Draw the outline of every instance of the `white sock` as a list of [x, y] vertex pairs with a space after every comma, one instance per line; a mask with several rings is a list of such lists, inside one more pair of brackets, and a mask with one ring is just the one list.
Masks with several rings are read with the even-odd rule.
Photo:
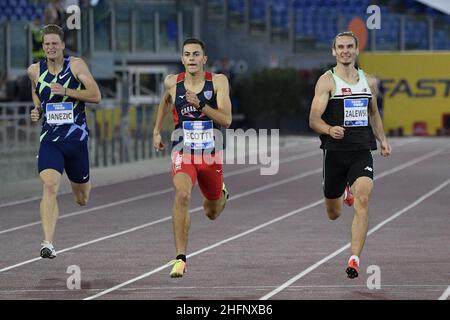
[[349, 259], [348, 261], [350, 262], [350, 260], [355, 259], [359, 267], [359, 257], [355, 255], [352, 255]]

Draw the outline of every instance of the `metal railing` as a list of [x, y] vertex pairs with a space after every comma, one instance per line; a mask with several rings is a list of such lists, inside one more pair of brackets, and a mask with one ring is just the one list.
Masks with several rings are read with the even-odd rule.
[[[167, 155], [170, 149], [170, 133], [167, 129], [162, 133], [164, 144], [169, 147], [162, 152], [155, 153], [152, 144], [152, 130], [156, 106], [142, 104], [126, 107], [122, 106], [100, 105], [86, 105], [86, 111], [87, 121], [90, 132], [89, 137], [89, 150], [91, 167], [103, 167], [158, 157]], [[41, 121], [33, 124], [30, 119], [30, 112], [33, 107], [31, 102], [13, 103], [0, 103], [0, 174], [4, 183], [26, 179], [32, 177], [37, 177], [37, 165], [36, 158], [39, 148], [39, 140], [41, 128]]]
[[[160, 153], [155, 153], [152, 144], [152, 131], [156, 105], [140, 104], [135, 106], [123, 107], [105, 108], [101, 106], [92, 105], [87, 107], [87, 119], [90, 130], [90, 140], [91, 162], [94, 167], [102, 167], [157, 157], [167, 154], [167, 149]], [[170, 145], [170, 134], [167, 130], [162, 133], [164, 143]]]
[[[181, 2], [168, 0], [159, 2], [140, 0], [127, 1], [109, 0], [100, 2], [96, 7], [87, 6], [81, 8], [81, 29], [70, 30], [65, 27], [66, 48], [80, 56], [88, 57], [96, 53], [113, 53], [119, 61], [122, 56], [139, 55], [148, 60], [153, 58], [156, 60], [179, 59], [179, 50], [185, 37], [200, 37], [200, 7], [189, 4], [185, 1]], [[26, 68], [33, 62], [32, 49], [32, 35], [29, 21], [5, 21], [0, 23], [0, 81], [4, 77], [12, 79], [19, 75], [25, 74]]]
[[39, 139], [39, 126], [32, 124], [29, 115], [32, 108], [32, 103], [0, 103], [0, 173], [4, 182], [5, 183], [29, 178], [33, 173], [37, 171], [36, 159]]

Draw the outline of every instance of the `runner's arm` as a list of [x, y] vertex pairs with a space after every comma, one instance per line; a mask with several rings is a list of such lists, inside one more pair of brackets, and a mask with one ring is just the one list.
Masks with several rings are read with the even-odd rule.
[[42, 117], [43, 111], [40, 105], [40, 101], [35, 91], [36, 89], [36, 79], [39, 73], [39, 65], [37, 64], [34, 64], [30, 65], [27, 71], [29, 79], [30, 79], [31, 83], [31, 93], [34, 107], [31, 111], [31, 119], [33, 122], [37, 121]]
[[162, 128], [163, 121], [170, 110], [170, 106], [172, 105], [172, 99], [170, 93], [171, 88], [175, 85], [175, 76], [173, 75], [168, 75], [164, 81], [164, 85], [165, 89], [162, 97], [158, 107], [153, 133], [153, 135], [158, 134], [159, 134]]
[[311, 109], [309, 117], [309, 124], [312, 129], [316, 132], [320, 134], [330, 134], [332, 126], [326, 123], [322, 118], [322, 116], [326, 109], [328, 103], [330, 91], [331, 91], [329, 75], [323, 74], [319, 79], [316, 85], [315, 90], [315, 94], [312, 102]]
[[176, 79], [174, 75], [168, 75], [164, 81], [164, 85], [165, 89], [162, 97], [158, 107], [157, 114], [153, 131], [153, 144], [156, 150], [160, 150], [164, 149], [164, 145], [162, 143], [162, 139], [160, 134], [162, 127], [163, 122], [167, 114], [169, 113], [172, 102], [170, 91], [176, 83]]
[[217, 109], [212, 108], [207, 105], [202, 110], [207, 116], [217, 123], [226, 128], [230, 127], [232, 120], [232, 107], [229, 92], [229, 84], [228, 80], [226, 76], [222, 74], [218, 74], [213, 77], [217, 80], [214, 85], [217, 86], [217, 92], [216, 96], [217, 102]]
[[384, 156], [388, 156], [392, 153], [392, 148], [386, 137], [384, 130], [383, 124], [379, 112], [377, 102], [377, 95], [379, 94], [378, 89], [376, 78], [372, 76], [366, 75], [372, 94], [372, 98], [370, 107], [369, 111], [370, 115], [370, 123], [374, 134], [376, 138], [380, 143], [381, 155]]
[[72, 98], [78, 100], [91, 103], [99, 103], [101, 100], [101, 94], [98, 86], [92, 75], [89, 70], [88, 66], [82, 59], [78, 58], [74, 58], [71, 62], [71, 66], [72, 72], [79, 81], [84, 85], [85, 89], [79, 90], [66, 88], [63, 94]]
[[382, 121], [379, 113], [377, 101], [377, 97], [379, 93], [377, 85], [376, 80], [373, 76], [366, 75], [372, 95], [371, 104], [369, 109], [370, 119], [370, 124], [376, 138], [379, 142], [386, 141], [386, 136], [384, 130]]

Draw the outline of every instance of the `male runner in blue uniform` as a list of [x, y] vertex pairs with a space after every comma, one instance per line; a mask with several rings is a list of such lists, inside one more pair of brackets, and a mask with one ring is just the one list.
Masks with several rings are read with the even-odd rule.
[[335, 220], [341, 215], [343, 202], [349, 205], [353, 205], [355, 211], [352, 225], [351, 254], [346, 271], [349, 278], [358, 277], [359, 259], [368, 231], [368, 210], [370, 194], [373, 188], [373, 161], [371, 151], [377, 148], [375, 137], [380, 142], [381, 156], [389, 156], [392, 149], [386, 138], [377, 105], [377, 85], [376, 78], [355, 67], [355, 63], [358, 53], [358, 42], [356, 36], [350, 32], [345, 32], [337, 35], [334, 40], [332, 51], [337, 63], [335, 68], [324, 73], [317, 82], [309, 119], [311, 128], [320, 134], [321, 147], [324, 151], [323, 178], [323, 186], [326, 209], [330, 219]]
[[188, 210], [192, 189], [197, 180], [204, 197], [203, 205], [206, 216], [212, 220], [216, 219], [224, 209], [228, 194], [223, 182], [222, 159], [222, 140], [220, 136], [220, 127], [228, 128], [232, 120], [228, 78], [222, 74], [214, 74], [204, 71], [204, 65], [207, 60], [203, 42], [194, 38], [186, 40], [183, 44], [182, 61], [186, 71], [176, 75], [168, 75], [164, 81], [165, 91], [160, 104], [153, 133], [153, 144], [156, 150], [164, 149], [160, 133], [164, 117], [172, 107], [175, 129], [173, 137], [172, 162], [172, 173], [175, 190], [175, 203], [173, 209], [173, 228], [177, 255], [170, 276], [175, 277], [182, 277], [186, 270], [186, 255], [190, 217]]
[[31, 111], [31, 121], [36, 122], [43, 116], [42, 129], [40, 139], [40, 146], [38, 158], [38, 171], [43, 184], [43, 196], [40, 205], [40, 213], [44, 237], [41, 246], [40, 254], [42, 258], [56, 258], [56, 252], [52, 244], [59, 212], [57, 201], [57, 195], [62, 174], [65, 170], [71, 183], [73, 195], [76, 202], [82, 206], [87, 204], [91, 187], [89, 180], [88, 132], [85, 111], [85, 102], [94, 103], [99, 103], [101, 99], [100, 91], [86, 64], [82, 59], [73, 57], [65, 57], [63, 51], [65, 47], [63, 29], [56, 25], [48, 25], [43, 28], [43, 47], [46, 58], [28, 67], [28, 73], [32, 86], [32, 97], [35, 108]]

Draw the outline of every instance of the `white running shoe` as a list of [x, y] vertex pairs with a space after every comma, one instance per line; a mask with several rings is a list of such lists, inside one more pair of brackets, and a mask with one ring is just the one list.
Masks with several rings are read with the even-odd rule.
[[47, 258], [52, 259], [56, 257], [56, 251], [53, 246], [51, 242], [43, 240], [41, 244], [40, 256], [43, 258]]

